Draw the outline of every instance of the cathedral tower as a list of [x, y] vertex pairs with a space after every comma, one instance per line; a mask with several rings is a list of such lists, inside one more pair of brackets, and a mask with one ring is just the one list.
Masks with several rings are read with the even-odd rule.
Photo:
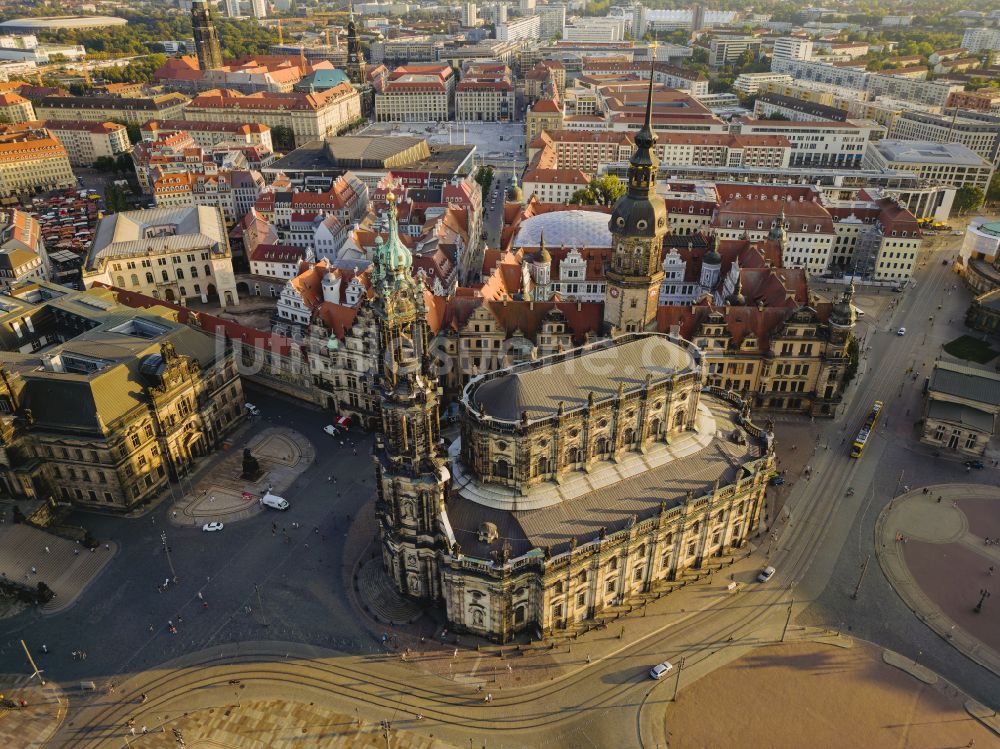
[[656, 313], [660, 286], [664, 275], [661, 265], [663, 239], [667, 231], [667, 211], [664, 201], [655, 195], [655, 185], [659, 162], [653, 149], [658, 139], [651, 126], [653, 74], [651, 69], [644, 124], [635, 137], [636, 149], [630, 161], [627, 191], [615, 204], [609, 225], [612, 236], [613, 252], [611, 266], [607, 273], [607, 288], [604, 306], [604, 323], [612, 334], [645, 330], [653, 323]]
[[205, 0], [194, 0], [192, 4], [191, 16], [198, 61], [200, 70], [208, 70], [222, 67], [223, 63], [222, 51], [216, 30], [212, 21], [208, 4]]
[[349, 21], [347, 28], [347, 71], [350, 81], [354, 84], [359, 85], [365, 83], [365, 61], [357, 26], [354, 17], [352, 3]]
[[389, 193], [389, 237], [384, 243], [377, 241], [370, 277], [375, 294], [374, 309], [378, 326], [379, 362], [377, 380], [381, 396], [381, 432], [376, 438], [374, 454], [378, 494], [376, 509], [385, 566], [401, 593], [420, 598], [438, 598], [440, 592], [436, 553], [441, 537], [437, 523], [450, 477], [441, 443], [436, 375], [432, 374], [428, 350], [429, 334], [424, 284], [412, 276], [412, 255], [399, 238], [395, 197]]

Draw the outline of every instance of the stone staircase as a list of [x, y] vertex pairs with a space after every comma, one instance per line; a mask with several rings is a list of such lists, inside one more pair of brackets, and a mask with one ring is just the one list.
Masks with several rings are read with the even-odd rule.
[[355, 583], [359, 597], [369, 614], [382, 623], [403, 624], [412, 622], [422, 615], [423, 609], [420, 605], [402, 596], [397, 592], [388, 575], [383, 571], [381, 558], [371, 558], [364, 563], [358, 572]]

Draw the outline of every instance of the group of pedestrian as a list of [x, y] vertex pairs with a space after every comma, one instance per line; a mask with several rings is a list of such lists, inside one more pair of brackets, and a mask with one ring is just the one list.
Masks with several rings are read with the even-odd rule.
[[74, 660], [87, 660], [87, 652], [83, 650], [74, 650], [71, 654]]

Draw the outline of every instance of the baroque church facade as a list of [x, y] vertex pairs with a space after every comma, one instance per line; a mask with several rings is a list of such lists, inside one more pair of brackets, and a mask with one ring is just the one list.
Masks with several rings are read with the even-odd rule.
[[[751, 399], [712, 384], [704, 351], [681, 336], [657, 332], [657, 299], [663, 279], [659, 248], [667, 229], [666, 211], [651, 191], [656, 165], [648, 112], [629, 171], [629, 189], [610, 216], [614, 244], [600, 334], [551, 347], [547, 352], [460, 380], [460, 438], [449, 446], [442, 440], [438, 383], [443, 375], [430, 348], [436, 299], [410, 271], [412, 259], [397, 233], [395, 207], [390, 203], [388, 239], [376, 248], [371, 279], [378, 344], [375, 384], [381, 415], [374, 456], [378, 490], [376, 509], [384, 567], [401, 594], [442, 606], [450, 628], [505, 642], [522, 632], [545, 633], [583, 623], [609, 608], [636, 602], [712, 558], [741, 547], [761, 529], [764, 492], [775, 461], [770, 431], [750, 420]], [[830, 315], [845, 343], [854, 321], [847, 296]], [[575, 306], [548, 304], [566, 321]]]

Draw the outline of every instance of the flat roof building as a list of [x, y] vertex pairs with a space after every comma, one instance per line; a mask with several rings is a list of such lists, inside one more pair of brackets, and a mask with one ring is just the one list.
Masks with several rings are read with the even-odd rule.
[[957, 143], [940, 143], [925, 141], [884, 140], [869, 142], [862, 165], [867, 168], [884, 168], [913, 171], [923, 179], [956, 187], [973, 186], [986, 190], [993, 172], [993, 165], [967, 147]]

